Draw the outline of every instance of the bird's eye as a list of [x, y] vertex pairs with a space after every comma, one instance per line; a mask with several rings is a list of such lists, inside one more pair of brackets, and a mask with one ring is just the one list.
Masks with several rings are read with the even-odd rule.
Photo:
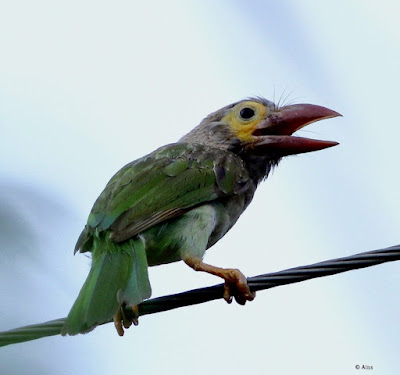
[[254, 109], [248, 107], [244, 107], [246, 108], [241, 109], [239, 113], [241, 118], [245, 120], [248, 120], [252, 118], [255, 114], [255, 113]]

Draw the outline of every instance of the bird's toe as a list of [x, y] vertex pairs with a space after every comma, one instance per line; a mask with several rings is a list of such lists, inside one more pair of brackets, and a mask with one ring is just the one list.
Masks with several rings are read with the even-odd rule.
[[244, 306], [246, 302], [254, 300], [256, 293], [251, 291], [248, 285], [247, 280], [243, 273], [236, 269], [227, 269], [224, 279], [225, 279], [224, 292], [223, 297], [228, 303], [232, 303], [232, 297], [234, 297], [237, 303]]

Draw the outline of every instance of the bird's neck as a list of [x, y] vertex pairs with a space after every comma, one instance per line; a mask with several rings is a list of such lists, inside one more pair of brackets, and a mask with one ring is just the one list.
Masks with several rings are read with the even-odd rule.
[[270, 156], [250, 155], [252, 154], [243, 153], [238, 155], [240, 156], [244, 162], [248, 170], [250, 177], [254, 182], [257, 186], [262, 180], [266, 179], [273, 168], [279, 164], [280, 158], [273, 158], [272, 160]]

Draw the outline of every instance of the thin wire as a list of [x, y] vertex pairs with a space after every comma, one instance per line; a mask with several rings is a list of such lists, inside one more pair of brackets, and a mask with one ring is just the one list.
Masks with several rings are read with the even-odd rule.
[[[320, 277], [332, 275], [343, 272], [372, 266], [388, 262], [400, 260], [400, 245], [396, 245], [388, 248], [361, 253], [350, 256], [285, 270], [278, 272], [265, 274], [253, 277], [247, 279], [251, 291], [258, 291]], [[214, 286], [156, 298], [145, 301], [138, 306], [140, 316], [167, 311], [173, 309], [202, 303], [222, 298], [223, 296], [223, 284], [219, 284]], [[8, 345], [37, 339], [48, 336], [59, 335], [64, 324], [65, 318], [61, 318], [47, 322], [18, 328], [0, 333], [0, 346]]]

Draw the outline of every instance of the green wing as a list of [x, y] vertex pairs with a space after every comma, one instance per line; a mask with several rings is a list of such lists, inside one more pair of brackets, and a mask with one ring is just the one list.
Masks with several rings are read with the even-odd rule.
[[89, 216], [88, 222], [77, 243], [76, 249], [82, 252], [91, 250], [91, 239], [94, 232], [110, 231], [110, 238], [116, 242], [124, 241], [163, 221], [179, 216], [191, 208], [216, 199], [238, 193], [244, 190], [251, 182], [242, 160], [231, 152], [205, 146], [192, 144], [178, 143], [165, 146], [142, 158], [127, 165], [114, 175], [95, 203]]

